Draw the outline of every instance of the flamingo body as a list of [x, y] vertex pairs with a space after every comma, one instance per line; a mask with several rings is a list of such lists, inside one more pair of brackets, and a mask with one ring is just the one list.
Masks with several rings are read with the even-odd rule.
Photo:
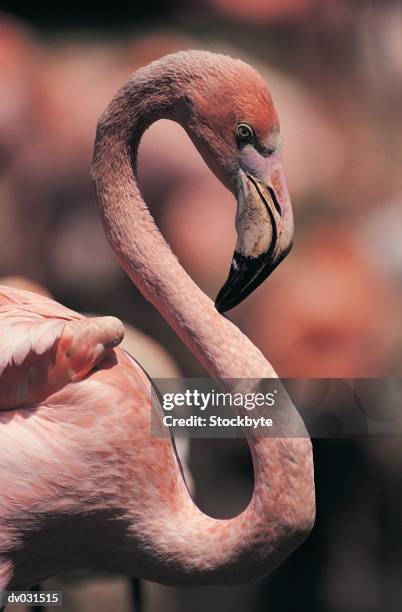
[[[0, 291], [0, 540], [0, 589], [36, 584], [49, 575], [78, 567], [111, 571], [168, 584], [248, 584], [270, 573], [303, 541], [311, 529], [315, 514], [311, 444], [299, 415], [287, 397], [278, 408], [276, 437], [265, 438], [246, 431], [255, 471], [254, 493], [245, 511], [230, 520], [216, 520], [202, 513], [191, 499], [171, 440], [150, 435], [151, 385], [145, 374], [129, 355], [116, 347], [124, 337], [122, 323], [113, 317], [88, 319], [36, 294], [2, 287]], [[109, 243], [130, 278], [157, 308], [213, 378], [221, 380], [228, 390], [234, 390], [240, 378], [255, 390], [261, 377], [277, 378], [271, 364], [231, 321], [220, 314], [241, 302], [270, 274], [291, 248], [294, 221], [281, 165], [279, 123], [267, 86], [257, 72], [239, 60], [200, 51], [189, 51], [168, 56], [136, 72], [116, 95], [98, 122], [92, 171], [99, 209]], [[229, 275], [215, 305], [190, 279], [158, 231], [138, 187], [136, 171], [137, 146], [146, 127], [163, 116], [181, 122], [210, 167], [237, 197], [237, 241]]]
[[[102, 570], [121, 568], [122, 573], [141, 574], [140, 569], [130, 561], [121, 557], [118, 561], [110, 551], [109, 563], [100, 562], [94, 553], [100, 542], [96, 513], [130, 515], [130, 520], [139, 513], [155, 516], [154, 503], [160, 506], [175, 500], [175, 482], [181, 477], [171, 441], [150, 437], [149, 430], [151, 388], [149, 380], [133, 359], [122, 349], [104, 349], [101, 358], [96, 347], [101, 337], [103, 344], [116, 342], [116, 328], [122, 340], [122, 327], [119, 321], [111, 317], [88, 319], [47, 298], [32, 293], [2, 286], [1, 291], [0, 326], [9, 333], [2, 335], [2, 346], [11, 356], [3, 372], [9, 382], [9, 401], [15, 404], [25, 391], [18, 388], [18, 381], [24, 379], [26, 366], [35, 370], [35, 382], [28, 391], [34, 395], [47, 370], [53, 381], [56, 370], [58, 387], [68, 360], [63, 354], [66, 349], [63, 340], [68, 322], [79, 323], [80, 327], [74, 326], [85, 350], [80, 360], [91, 372], [71, 380], [42, 401], [14, 411], [0, 412], [0, 489], [2, 493], [0, 501], [0, 549], [3, 553], [8, 550], [13, 561], [13, 581], [20, 585], [31, 584], [52, 574], [58, 551], [62, 551], [59, 570], [74, 568], [74, 558], [83, 547], [92, 552], [80, 562], [85, 566]], [[50, 553], [48, 569], [33, 559], [30, 569], [25, 548], [19, 577], [19, 546], [29, 532], [41, 534], [43, 510], [55, 517], [75, 517], [74, 538], [70, 529], [66, 529], [65, 541]], [[85, 528], [87, 544], [81, 541], [87, 513], [94, 513], [94, 525]], [[23, 347], [18, 355], [26, 355], [23, 361], [12, 349], [19, 344]], [[0, 584], [7, 565], [0, 562]], [[12, 381], [17, 382], [17, 391], [13, 394]], [[106, 539], [110, 539], [114, 531], [111, 527]], [[126, 572], [129, 565], [133, 566], [131, 572]]]

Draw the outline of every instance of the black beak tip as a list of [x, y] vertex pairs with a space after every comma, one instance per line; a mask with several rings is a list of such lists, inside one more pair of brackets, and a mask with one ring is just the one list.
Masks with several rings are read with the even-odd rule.
[[222, 295], [222, 289], [218, 294], [215, 301], [215, 307], [217, 311], [221, 314], [225, 312], [230, 309], [230, 305], [227, 304], [224, 295]]
[[253, 289], [242, 291], [239, 287], [229, 288], [225, 285], [218, 294], [215, 301], [215, 307], [218, 312], [222, 314], [232, 309], [238, 305], [251, 293]]
[[217, 295], [215, 302], [215, 307], [220, 314], [222, 314], [238, 305], [256, 289], [272, 272], [286, 255], [290, 248], [274, 260], [267, 254], [263, 254], [256, 258], [248, 258], [236, 252], [234, 254], [233, 261], [228, 278], [226, 282]]
[[223, 314], [229, 309], [221, 302], [215, 301], [215, 307], [217, 311], [221, 314]]

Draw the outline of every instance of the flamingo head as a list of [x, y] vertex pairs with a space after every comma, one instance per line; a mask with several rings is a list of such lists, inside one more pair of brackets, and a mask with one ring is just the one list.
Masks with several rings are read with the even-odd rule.
[[292, 245], [293, 229], [293, 218], [291, 205], [281, 165], [279, 122], [267, 85], [258, 72], [243, 62], [229, 57], [203, 52], [197, 56], [198, 68], [197, 78], [192, 81], [190, 89], [183, 88], [185, 100], [185, 118], [183, 125], [212, 171], [235, 195], [237, 202], [236, 224], [237, 240], [228, 278], [217, 296], [215, 304], [218, 311], [225, 312], [238, 304], [262, 283], [288, 253]]

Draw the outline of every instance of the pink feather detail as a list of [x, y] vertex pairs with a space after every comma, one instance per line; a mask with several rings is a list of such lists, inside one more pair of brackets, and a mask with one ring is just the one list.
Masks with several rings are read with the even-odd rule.
[[29, 292], [0, 286], [0, 379], [2, 392], [0, 398], [0, 410], [12, 409], [37, 403], [70, 382], [75, 382], [85, 377], [105, 356], [107, 351], [121, 342], [124, 332], [123, 324], [114, 317], [87, 318], [66, 308], [52, 300]]

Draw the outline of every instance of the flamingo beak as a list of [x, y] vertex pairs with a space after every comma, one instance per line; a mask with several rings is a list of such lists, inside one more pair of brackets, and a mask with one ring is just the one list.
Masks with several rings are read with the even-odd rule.
[[293, 235], [293, 217], [291, 204], [284, 177], [279, 154], [264, 159], [254, 152], [252, 160], [245, 158], [249, 163], [242, 164], [238, 178], [236, 228], [238, 237], [228, 278], [216, 298], [215, 305], [218, 311], [222, 313], [236, 306], [255, 290], [272, 272], [291, 250]]

